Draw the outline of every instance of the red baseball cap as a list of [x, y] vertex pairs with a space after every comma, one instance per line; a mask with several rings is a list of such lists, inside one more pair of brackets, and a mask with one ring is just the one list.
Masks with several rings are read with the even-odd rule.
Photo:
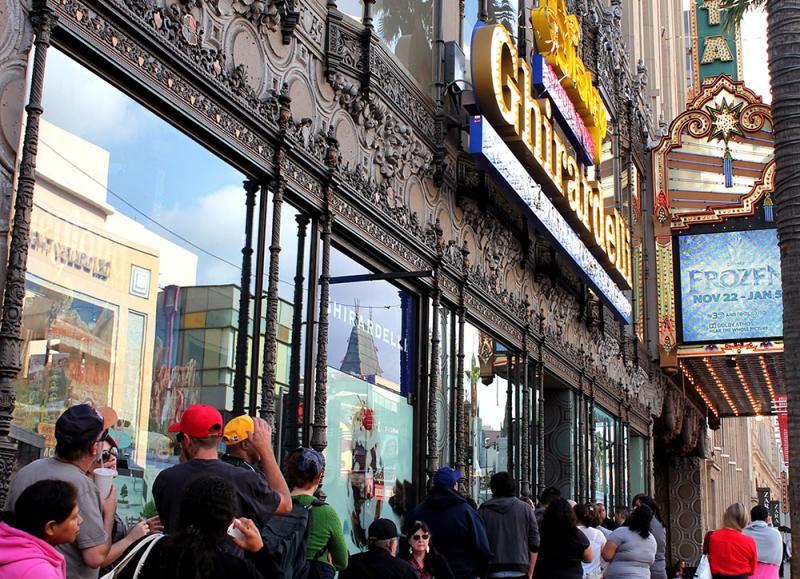
[[202, 438], [221, 437], [223, 433], [223, 427], [224, 423], [221, 413], [216, 409], [208, 405], [197, 404], [191, 406], [185, 410], [179, 422], [173, 424], [168, 428], [168, 432], [172, 433], [179, 432], [187, 436], [194, 438]]

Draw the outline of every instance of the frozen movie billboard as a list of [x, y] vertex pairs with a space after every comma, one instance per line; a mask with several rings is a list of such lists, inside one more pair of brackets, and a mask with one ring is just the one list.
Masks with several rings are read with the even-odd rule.
[[682, 341], [686, 343], [753, 340], [782, 337], [783, 318], [780, 259], [776, 229], [754, 230], [679, 236], [677, 241], [679, 258]]

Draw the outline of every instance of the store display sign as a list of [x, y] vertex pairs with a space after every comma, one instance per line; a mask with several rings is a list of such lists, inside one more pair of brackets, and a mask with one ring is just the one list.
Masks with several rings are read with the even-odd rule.
[[541, 229], [564, 253], [580, 272], [585, 280], [616, 314], [628, 324], [631, 320], [632, 307], [629, 300], [581, 239], [521, 163], [513, 154], [506, 143], [483, 117], [477, 116], [471, 119], [470, 142], [470, 150], [485, 170], [489, 171], [505, 187], [519, 198], [528, 210], [529, 214]]
[[769, 509], [769, 504], [771, 501], [771, 489], [768, 487], [759, 487], [756, 489], [757, 493], [757, 504]]
[[[508, 144], [509, 156], [512, 149], [519, 155], [519, 159], [540, 179], [547, 193], [591, 251], [617, 283], [626, 288], [631, 288], [631, 256], [630, 227], [616, 208], [608, 208], [597, 184], [587, 178], [581, 161], [564, 142], [553, 124], [551, 101], [546, 99], [538, 100], [533, 96], [532, 71], [525, 58], [520, 56], [510, 34], [503, 25], [484, 25], [476, 28], [473, 34], [471, 60], [473, 68], [472, 75], [476, 98], [482, 115]], [[575, 107], [586, 106], [583, 100], [574, 100]], [[602, 139], [602, 134], [594, 137], [596, 146]]]
[[769, 509], [770, 515], [772, 519], [772, 523], [773, 527], [777, 527], [781, 525], [781, 512], [780, 501], [770, 501], [769, 505]]
[[687, 343], [768, 339], [781, 339], [783, 328], [783, 313], [780, 257], [776, 229], [727, 232], [679, 236], [677, 240], [680, 276], [680, 316], [683, 342]]
[[594, 164], [595, 143], [593, 138], [563, 86], [559, 83], [558, 78], [551, 65], [546, 62], [544, 55], [537, 54], [532, 57], [533, 70], [533, 77], [532, 81], [540, 96], [548, 98], [554, 107], [553, 111], [557, 119], [565, 130], [567, 136], [579, 155], [584, 165], [590, 166]]

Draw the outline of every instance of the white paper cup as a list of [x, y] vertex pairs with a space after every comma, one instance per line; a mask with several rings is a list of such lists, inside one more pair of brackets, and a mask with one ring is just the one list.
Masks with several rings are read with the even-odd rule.
[[104, 499], [109, 496], [112, 487], [113, 479], [116, 474], [115, 470], [108, 468], [96, 468], [94, 471], [94, 482], [98, 489], [101, 498]]

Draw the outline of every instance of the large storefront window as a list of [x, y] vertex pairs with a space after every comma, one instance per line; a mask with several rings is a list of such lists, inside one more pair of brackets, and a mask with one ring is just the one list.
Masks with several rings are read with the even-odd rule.
[[[414, 446], [413, 409], [409, 397], [416, 392], [416, 378], [414, 370], [417, 300], [414, 295], [386, 281], [371, 281], [355, 283], [331, 284], [329, 307], [328, 378], [328, 441], [324, 487], [329, 502], [342, 517], [346, 539], [351, 552], [366, 547], [368, 525], [376, 518], [390, 518], [399, 524], [410, 506]], [[331, 276], [339, 276], [371, 273], [367, 269], [336, 249], [331, 250]]]
[[54, 421], [65, 408], [80, 401], [114, 408], [119, 418], [112, 432], [128, 465], [117, 478], [120, 514], [130, 520], [138, 519], [150, 497], [149, 488], [158, 470], [178, 461], [165, 428], [191, 403], [202, 402], [224, 409], [231, 409], [245, 211], [243, 175], [155, 114], [54, 47], [48, 53], [31, 230], [22, 335], [25, 339], [14, 427], [26, 433], [24, 457], [52, 454]]
[[508, 350], [490, 336], [470, 324], [465, 325], [465, 418], [468, 422], [467, 436], [468, 452], [468, 466], [466, 474], [469, 493], [479, 504], [491, 498], [489, 483], [491, 476], [497, 472], [508, 470], [509, 425], [507, 418], [508, 382], [507, 378]]
[[596, 489], [595, 500], [603, 503], [610, 509], [614, 503], [616, 481], [615, 478], [615, 461], [619, 460], [615, 444], [617, 423], [615, 418], [601, 409], [595, 408], [594, 413], [594, 455], [596, 479]]
[[631, 496], [647, 492], [646, 476], [647, 476], [646, 464], [647, 452], [647, 439], [634, 433], [630, 438], [630, 454], [629, 487]]

